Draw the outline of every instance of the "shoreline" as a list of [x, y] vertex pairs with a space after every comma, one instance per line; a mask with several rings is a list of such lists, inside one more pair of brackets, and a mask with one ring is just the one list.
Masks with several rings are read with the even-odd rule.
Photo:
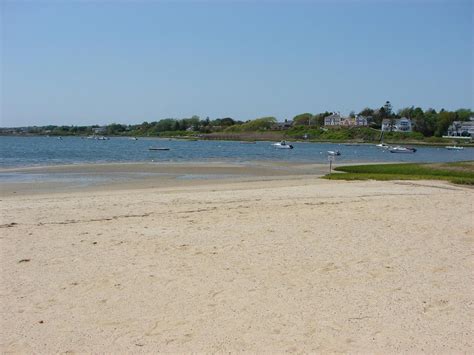
[[4, 168], [0, 170], [3, 179], [0, 183], [0, 196], [39, 194], [59, 192], [90, 191], [132, 189], [144, 189], [164, 187], [183, 187], [197, 185], [221, 184], [242, 181], [255, 181], [287, 179], [299, 179], [307, 177], [319, 178], [327, 173], [328, 164], [276, 162], [267, 162], [255, 161], [243, 163], [215, 162], [146, 163], [100, 163], [11, 168]]
[[[241, 137], [236, 137], [235, 139], [215, 136], [193, 136], [187, 135], [179, 136], [124, 136], [108, 135], [109, 138], [118, 138], [131, 139], [136, 138], [140, 140], [155, 140], [159, 139], [166, 140], [191, 141], [219, 141], [246, 142], [250, 141], [261, 142], [269, 142], [269, 143], [281, 140], [302, 143], [308, 143], [361, 145], [375, 145], [381, 142], [378, 140], [369, 141], [347, 140], [328, 140], [306, 139], [291, 137], [280, 136], [271, 138], [273, 137], [249, 138], [246, 134]], [[440, 138], [445, 140], [444, 141], [438, 142], [431, 142], [412, 140], [386, 140], [385, 143], [393, 145], [412, 145], [428, 147], [445, 147], [443, 146], [454, 144], [468, 148], [474, 148], [474, 142], [472, 139], [469, 141], [462, 137], [454, 137], [452, 138]], [[47, 137], [51, 138], [62, 137], [72, 137], [85, 139], [87, 135], [54, 135], [50, 136], [44, 135], [0, 135], [0, 137]], [[457, 143], [452, 142], [457, 141]]]

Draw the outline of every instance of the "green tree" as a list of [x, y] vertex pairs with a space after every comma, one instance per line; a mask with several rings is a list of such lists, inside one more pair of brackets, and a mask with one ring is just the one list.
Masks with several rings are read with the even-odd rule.
[[377, 110], [374, 114], [374, 123], [377, 125], [381, 125], [383, 119], [387, 118], [387, 114], [385, 109], [386, 108], [382, 107], [381, 108]]
[[183, 119], [179, 121], [181, 130], [185, 130], [189, 128], [191, 128], [195, 131], [199, 130], [200, 124], [200, 120], [198, 116], [192, 116], [191, 118]]
[[108, 125], [106, 129], [106, 133], [109, 135], [118, 135], [125, 131], [126, 130], [126, 126], [119, 124], [115, 123], [111, 123], [113, 124]]
[[275, 125], [277, 121], [275, 117], [264, 117], [249, 121], [240, 125], [236, 125], [228, 127], [225, 131], [234, 132], [245, 132], [260, 131], [270, 129], [274, 125]]
[[327, 111], [323, 112], [325, 113], [319, 113], [315, 115], [314, 116], [314, 120], [318, 126], [324, 126], [324, 118], [331, 115], [331, 113]]
[[461, 121], [468, 121], [470, 117], [474, 116], [474, 112], [472, 110], [468, 109], [459, 109], [455, 111], [458, 116], [458, 120]]
[[458, 115], [454, 112], [445, 111], [443, 108], [438, 115], [437, 119], [436, 126], [435, 136], [441, 137], [442, 135], [446, 134], [448, 128], [454, 121], [458, 119]]
[[406, 107], [399, 110], [398, 110], [397, 114], [399, 117], [403, 117], [410, 118], [410, 119], [414, 117], [414, 106], [410, 106], [412, 107]]
[[155, 125], [157, 132], [173, 131], [177, 130], [177, 121], [174, 119], [169, 118], [167, 119], [163, 119], [156, 123], [158, 124]]
[[367, 107], [365, 108], [361, 111], [360, 110], [359, 115], [366, 117], [370, 117], [374, 116], [375, 112], [373, 109]]
[[233, 120], [233, 119], [229, 117], [226, 117], [221, 119], [221, 126], [226, 127], [227, 127], [231, 126], [235, 124], [235, 120]]
[[313, 124], [314, 122], [314, 116], [310, 113], [303, 113], [298, 115], [293, 118], [294, 125], [302, 125], [309, 126]]
[[[425, 136], [429, 137], [434, 135], [436, 128], [438, 115], [435, 109], [428, 109], [424, 114], [424, 130], [420, 132]], [[417, 115], [416, 111], [415, 114], [415, 120], [417, 116]]]

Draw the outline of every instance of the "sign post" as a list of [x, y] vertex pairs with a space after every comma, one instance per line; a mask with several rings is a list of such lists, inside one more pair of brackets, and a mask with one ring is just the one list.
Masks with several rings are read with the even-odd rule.
[[328, 155], [329, 167], [329, 174], [333, 173], [332, 172], [332, 163], [335, 159], [335, 156], [331, 155]]

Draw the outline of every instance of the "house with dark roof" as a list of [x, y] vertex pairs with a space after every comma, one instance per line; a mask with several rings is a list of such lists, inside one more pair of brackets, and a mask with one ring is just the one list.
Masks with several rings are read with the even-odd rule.
[[454, 121], [448, 128], [447, 136], [452, 137], [474, 137], [474, 117], [470, 117], [470, 121]]
[[412, 124], [411, 119], [405, 118], [407, 117], [403, 117], [399, 119], [383, 119], [382, 122], [382, 128], [381, 126], [382, 131], [395, 132], [411, 132], [412, 130]]

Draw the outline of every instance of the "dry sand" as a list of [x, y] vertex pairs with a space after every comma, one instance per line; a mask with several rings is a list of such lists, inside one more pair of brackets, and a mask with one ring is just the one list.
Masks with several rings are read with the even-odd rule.
[[421, 352], [430, 353], [473, 352], [473, 190], [440, 182], [344, 182], [320, 180], [303, 176], [299, 178], [267, 181], [243, 181], [151, 188], [12, 195], [6, 192], [1, 199], [1, 330], [0, 349], [4, 352], [186, 352], [195, 351], [218, 352], [238, 351], [279, 352]]

